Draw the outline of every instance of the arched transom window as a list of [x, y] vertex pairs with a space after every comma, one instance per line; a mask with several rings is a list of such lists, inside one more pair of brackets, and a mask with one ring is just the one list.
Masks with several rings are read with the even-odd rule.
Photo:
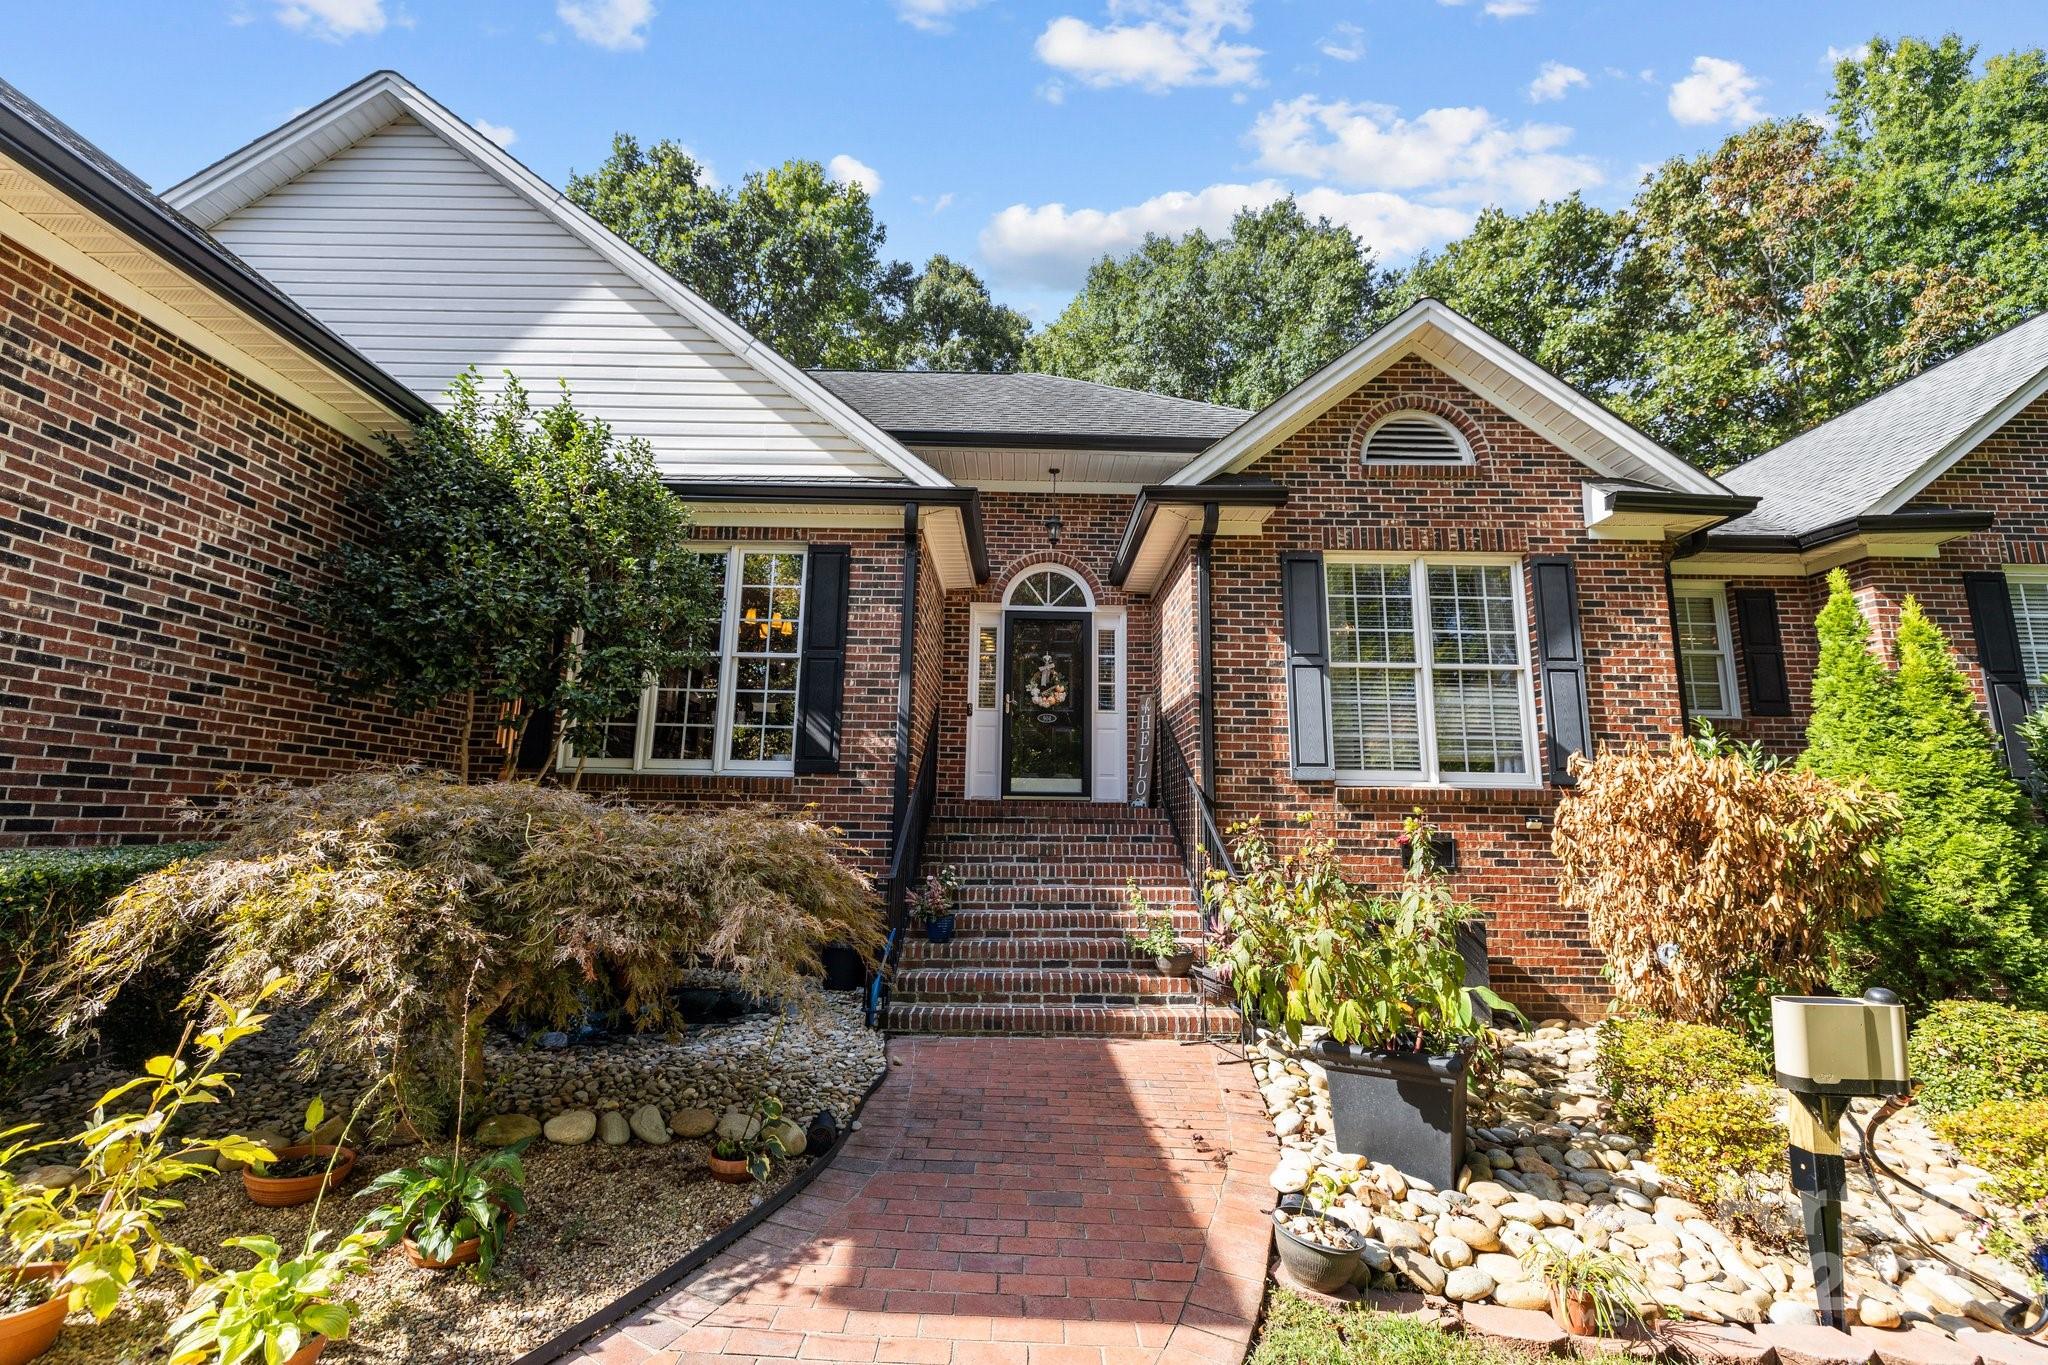
[[1065, 569], [1046, 567], [1028, 571], [1013, 582], [1006, 597], [1006, 603], [1010, 606], [1085, 609], [1093, 605], [1085, 584]]

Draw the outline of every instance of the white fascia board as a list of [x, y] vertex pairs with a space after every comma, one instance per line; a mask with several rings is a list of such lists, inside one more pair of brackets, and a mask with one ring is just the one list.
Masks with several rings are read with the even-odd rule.
[[[194, 202], [273, 157], [280, 156], [369, 101], [384, 97], [535, 205], [552, 220], [804, 404], [848, 438], [867, 448], [910, 482], [923, 487], [953, 487], [952, 482], [636, 250], [483, 135], [394, 71], [373, 75], [273, 133], [167, 192], [165, 199], [175, 207]], [[241, 206], [215, 207], [214, 222], [226, 217]]]

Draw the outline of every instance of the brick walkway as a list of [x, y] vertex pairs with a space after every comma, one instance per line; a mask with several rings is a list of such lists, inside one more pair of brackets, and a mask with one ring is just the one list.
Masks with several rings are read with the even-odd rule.
[[834, 1165], [788, 1206], [703, 1271], [568, 1360], [624, 1365], [647, 1362], [844, 1361], [902, 1365], [1237, 1365], [1258, 1314], [1269, 1249], [1273, 1141], [1246, 1067], [1212, 1047], [1157, 1040], [926, 1037], [891, 1042], [892, 1072]]

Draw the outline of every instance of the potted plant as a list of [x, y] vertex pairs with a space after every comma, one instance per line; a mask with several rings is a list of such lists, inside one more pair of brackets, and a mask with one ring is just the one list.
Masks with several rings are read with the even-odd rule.
[[[354, 1148], [330, 1144], [296, 1144], [280, 1147], [272, 1160], [253, 1162], [241, 1171], [245, 1191], [252, 1202], [262, 1207], [292, 1207], [308, 1203], [326, 1191], [346, 1181], [358, 1156]], [[306, 1111], [305, 1128], [310, 1132], [318, 1129], [324, 1119], [324, 1102], [316, 1096]]]
[[1172, 913], [1164, 910], [1153, 911], [1134, 879], [1127, 880], [1126, 899], [1133, 913], [1144, 926], [1143, 932], [1132, 936], [1132, 947], [1139, 955], [1153, 958], [1157, 969], [1167, 977], [1180, 978], [1188, 977], [1194, 962], [1193, 948], [1179, 937]]
[[1280, 1257], [1290, 1276], [1301, 1286], [1320, 1293], [1333, 1293], [1350, 1282], [1358, 1266], [1365, 1239], [1354, 1229], [1328, 1216], [1344, 1187], [1326, 1170], [1318, 1170], [1302, 1194], [1284, 1196], [1272, 1214]]
[[938, 868], [929, 872], [905, 893], [906, 905], [912, 917], [922, 928], [928, 943], [939, 944], [949, 942], [954, 934], [958, 887], [957, 876], [950, 868]]
[[381, 1232], [380, 1250], [400, 1244], [414, 1265], [431, 1270], [467, 1265], [479, 1283], [491, 1277], [510, 1227], [527, 1210], [523, 1192], [524, 1170], [520, 1155], [533, 1139], [527, 1138], [477, 1157], [463, 1155], [459, 1139], [451, 1153], [426, 1157], [417, 1164], [385, 1172], [358, 1194], [358, 1199], [387, 1194], [391, 1199], [364, 1219], [362, 1230]]
[[1552, 1317], [1559, 1327], [1574, 1336], [1614, 1336], [1617, 1326], [1641, 1322], [1638, 1304], [1651, 1297], [1627, 1262], [1611, 1253], [1589, 1248], [1567, 1252], [1540, 1238], [1525, 1251], [1522, 1262], [1548, 1290]]
[[1237, 879], [1212, 879], [1204, 890], [1227, 936], [1222, 955], [1233, 993], [1247, 1018], [1279, 1031], [1299, 1047], [1306, 1024], [1322, 1031], [1302, 1055], [1326, 1069], [1337, 1150], [1364, 1154], [1448, 1189], [1463, 1167], [1466, 1101], [1477, 1053], [1490, 1046], [1491, 1011], [1518, 1012], [1486, 987], [1468, 985], [1457, 927], [1476, 912], [1453, 896], [1431, 853], [1438, 842], [1418, 818], [1407, 824], [1412, 857], [1399, 894], [1391, 899], [1367, 894], [1352, 886], [1337, 862], [1334, 839], [1306, 839], [1295, 851], [1279, 856], [1253, 825], [1234, 826]]
[[[209, 1003], [220, 1023], [195, 1035], [190, 1025], [173, 1053], [148, 1060], [143, 1073], [102, 1095], [85, 1130], [66, 1139], [29, 1141], [34, 1124], [0, 1131], [0, 1232], [6, 1239], [7, 1259], [0, 1271], [0, 1365], [29, 1361], [53, 1344], [68, 1312], [82, 1309], [104, 1322], [135, 1278], [154, 1273], [167, 1255], [182, 1269], [191, 1258], [165, 1235], [164, 1221], [184, 1205], [158, 1192], [183, 1180], [214, 1173], [212, 1162], [266, 1159], [273, 1154], [246, 1138], [184, 1139], [172, 1133], [187, 1105], [214, 1103], [233, 1078], [218, 1065], [232, 1043], [260, 1031], [266, 1018], [253, 1007], [285, 986], [281, 977], [267, 981], [249, 1006], [231, 1006], [215, 997]], [[5, 1168], [55, 1149], [75, 1150], [78, 1176], [62, 1188], [19, 1182]], [[141, 1111], [114, 1111], [115, 1102], [139, 1091], [147, 1096]]]
[[717, 1137], [707, 1162], [714, 1178], [724, 1183], [740, 1184], [765, 1181], [772, 1172], [773, 1161], [790, 1157], [776, 1129], [783, 1117], [783, 1108], [778, 1098], [769, 1095], [757, 1101], [742, 1135]]
[[257, 1260], [245, 1269], [221, 1272], [197, 1257], [191, 1266], [198, 1285], [184, 1313], [169, 1327], [170, 1365], [241, 1365], [245, 1362], [279, 1361], [284, 1365], [312, 1365], [330, 1341], [346, 1338], [353, 1309], [338, 1297], [346, 1279], [369, 1268], [369, 1254], [377, 1239], [366, 1232], [351, 1233], [323, 1250], [326, 1231], [312, 1231], [298, 1256], [286, 1259], [278, 1243], [268, 1237], [247, 1236], [230, 1239], [222, 1245], [254, 1255]]

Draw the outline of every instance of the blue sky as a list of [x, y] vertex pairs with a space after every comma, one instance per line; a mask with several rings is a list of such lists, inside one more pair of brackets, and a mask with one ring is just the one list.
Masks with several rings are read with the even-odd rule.
[[395, 67], [464, 117], [486, 126], [553, 183], [601, 161], [614, 129], [683, 141], [725, 181], [792, 156], [810, 157], [871, 184], [895, 254], [917, 262], [938, 250], [972, 261], [1000, 296], [1044, 320], [1058, 310], [1095, 256], [1129, 247], [1145, 232], [1224, 226], [1235, 208], [1290, 193], [1352, 226], [1391, 263], [1457, 234], [1482, 203], [1521, 205], [1579, 188], [1604, 204], [1623, 201], [1648, 165], [1710, 145], [1750, 118], [1821, 110], [1829, 86], [1829, 51], [1852, 49], [1873, 34], [1959, 32], [1989, 53], [2048, 42], [2048, 17], [2037, 2], [1846, 0], [737, 0], [73, 0], [10, 7], [0, 72], [157, 186], [168, 185], [373, 69]]

